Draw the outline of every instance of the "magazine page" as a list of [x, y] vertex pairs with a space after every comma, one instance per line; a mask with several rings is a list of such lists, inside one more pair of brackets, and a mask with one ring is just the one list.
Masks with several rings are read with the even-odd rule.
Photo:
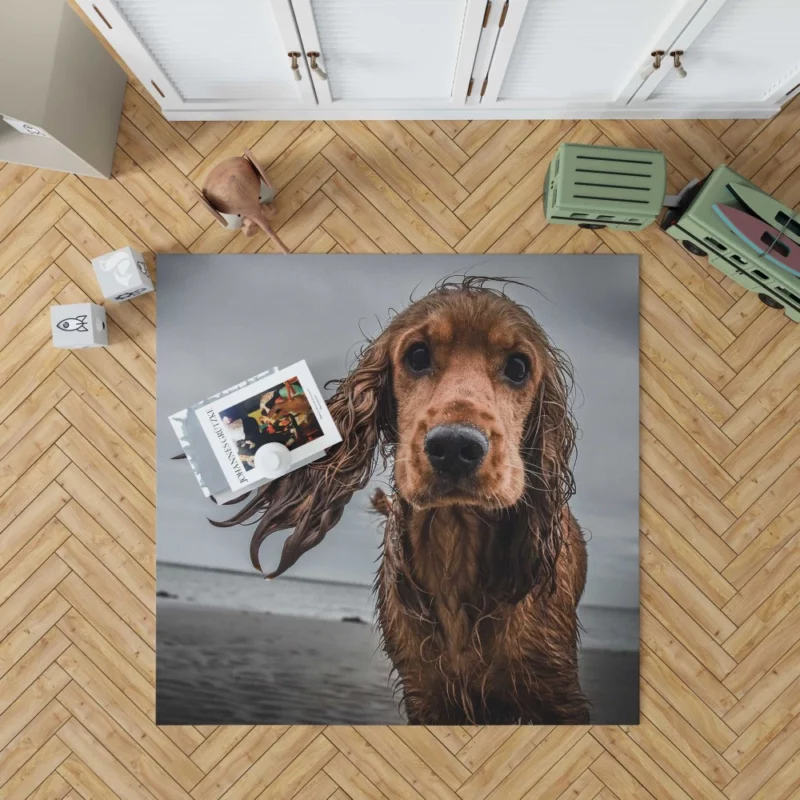
[[195, 413], [232, 491], [246, 489], [264, 478], [256, 464], [255, 454], [259, 447], [273, 442], [285, 445], [291, 456], [290, 470], [322, 453], [326, 448], [341, 441], [341, 437], [305, 361], [301, 361], [194, 409]]

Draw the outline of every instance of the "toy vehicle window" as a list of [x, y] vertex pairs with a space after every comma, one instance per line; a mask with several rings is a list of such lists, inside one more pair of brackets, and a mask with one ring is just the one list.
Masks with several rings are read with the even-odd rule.
[[777, 223], [783, 228], [785, 228], [796, 235], [800, 236], [800, 222], [796, 219], [790, 219], [788, 215], [783, 212], [778, 212], [776, 219]]
[[784, 242], [780, 241], [768, 232], [763, 232], [761, 239], [762, 243], [766, 244], [772, 250], [773, 250], [784, 258], [789, 256], [790, 249]]

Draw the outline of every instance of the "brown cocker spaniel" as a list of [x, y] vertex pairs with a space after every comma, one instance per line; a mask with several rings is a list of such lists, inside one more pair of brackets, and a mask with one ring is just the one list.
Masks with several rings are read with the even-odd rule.
[[380, 457], [393, 460], [392, 494], [375, 493], [372, 505], [387, 517], [381, 562], [376, 578], [377, 607], [384, 649], [394, 666], [408, 721], [421, 724], [587, 723], [590, 715], [578, 678], [576, 609], [585, 583], [587, 557], [583, 535], [567, 504], [574, 491], [571, 463], [576, 435], [569, 405], [571, 386], [570, 365], [527, 311], [478, 277], [442, 284], [398, 314], [362, 352], [355, 368], [340, 382], [328, 405], [344, 440], [319, 461], [263, 487], [226, 525], [259, 518], [251, 544], [251, 559], [258, 569], [260, 543], [274, 531], [293, 528], [272, 577], [282, 574], [336, 525], [353, 493], [366, 487]]

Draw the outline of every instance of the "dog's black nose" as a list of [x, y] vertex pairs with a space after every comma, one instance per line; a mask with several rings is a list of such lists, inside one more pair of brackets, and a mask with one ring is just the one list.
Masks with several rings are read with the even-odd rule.
[[488, 452], [489, 444], [487, 437], [478, 429], [464, 424], [444, 424], [432, 428], [426, 436], [424, 447], [430, 463], [435, 471], [457, 477], [464, 477], [476, 472]]

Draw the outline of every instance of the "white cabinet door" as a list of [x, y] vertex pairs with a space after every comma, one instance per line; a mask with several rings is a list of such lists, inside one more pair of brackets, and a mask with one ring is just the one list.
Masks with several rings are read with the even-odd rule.
[[530, 0], [509, 0], [507, 11], [487, 74], [481, 105], [514, 108], [544, 109], [569, 113], [570, 109], [590, 110], [594, 104], [599, 108], [625, 104], [641, 85], [640, 71], [651, 61], [650, 54], [664, 41], [672, 41], [702, 5], [703, 0]]
[[304, 59], [299, 56], [295, 72], [289, 53], [302, 51], [289, 0], [111, 0], [76, 0], [144, 85], [167, 111], [190, 111], [241, 110], [271, 108], [284, 109], [316, 107], [316, 100]]
[[683, 78], [669, 62], [636, 93], [633, 103], [651, 106], [680, 105], [689, 111], [696, 109], [698, 117], [712, 105], [718, 103], [781, 104], [800, 91], [800, 0], [710, 0], [689, 27], [668, 47], [672, 51], [684, 51], [680, 59], [686, 74]]
[[443, 109], [464, 104], [487, 0], [293, 0], [293, 8], [307, 63], [316, 52], [316, 63], [326, 77], [316, 70], [312, 78], [321, 113], [326, 106], [332, 110], [352, 108], [386, 109], [435, 108]]

